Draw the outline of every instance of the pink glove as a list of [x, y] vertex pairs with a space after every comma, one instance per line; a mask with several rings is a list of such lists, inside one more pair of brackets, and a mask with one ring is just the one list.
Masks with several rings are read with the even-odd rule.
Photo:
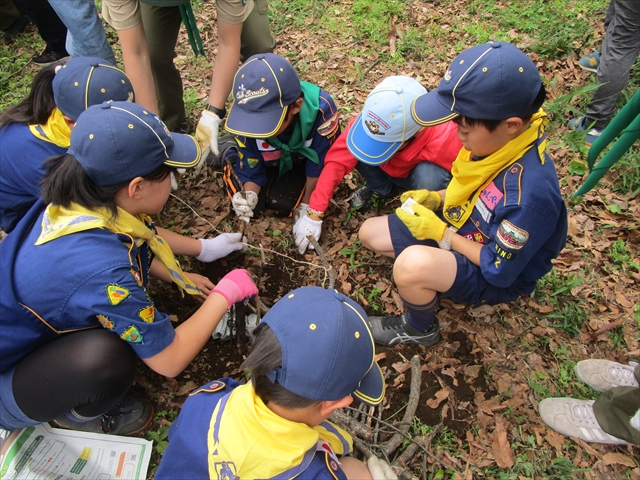
[[224, 297], [228, 303], [229, 310], [232, 305], [236, 303], [252, 297], [258, 294], [258, 289], [251, 279], [249, 272], [244, 269], [235, 269], [224, 276], [210, 293], [218, 293]]

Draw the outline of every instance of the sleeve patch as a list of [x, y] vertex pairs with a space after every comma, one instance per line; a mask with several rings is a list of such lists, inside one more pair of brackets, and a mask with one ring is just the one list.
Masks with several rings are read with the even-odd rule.
[[121, 339], [127, 342], [137, 344], [143, 344], [143, 337], [138, 328], [134, 325], [127, 328], [121, 335]]
[[115, 323], [111, 321], [108, 317], [100, 314], [97, 314], [96, 316], [98, 320], [103, 327], [107, 329], [113, 329], [116, 327]]
[[[259, 163], [259, 159], [257, 158], [247, 158], [246, 161], [249, 167], [251, 168], [255, 168]], [[241, 163], [241, 169], [243, 163]]]
[[139, 271], [135, 270], [136, 269], [131, 269], [130, 272], [132, 275], [137, 284], [141, 287], [143, 286], [143, 282], [142, 277]]
[[496, 236], [498, 241], [506, 248], [512, 250], [519, 250], [525, 246], [529, 238], [529, 233], [525, 230], [517, 227], [507, 220], [503, 220], [499, 225]]
[[213, 381], [208, 384], [198, 388], [189, 394], [189, 396], [193, 396], [197, 394], [205, 392], [207, 393], [211, 393], [219, 391], [225, 388], [226, 384], [220, 381]]
[[155, 309], [153, 305], [150, 305], [138, 311], [138, 316], [146, 323], [153, 323], [155, 318]]
[[318, 127], [317, 132], [320, 135], [324, 137], [332, 137], [337, 131], [339, 127], [339, 115], [337, 111], [336, 113]]
[[107, 297], [111, 305], [118, 305], [128, 297], [130, 296], [130, 292], [127, 288], [120, 286], [116, 284], [109, 284], [106, 288]]

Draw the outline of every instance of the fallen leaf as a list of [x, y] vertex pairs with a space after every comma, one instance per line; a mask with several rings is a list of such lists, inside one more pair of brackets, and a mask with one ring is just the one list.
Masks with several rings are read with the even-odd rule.
[[556, 432], [550, 429], [547, 434], [544, 438], [549, 444], [557, 450], [561, 451], [566, 438], [565, 436]]
[[438, 408], [441, 402], [448, 398], [448, 397], [451, 392], [451, 390], [447, 387], [444, 388], [436, 393], [434, 398], [429, 399], [426, 403], [430, 408], [434, 409]]
[[497, 464], [501, 468], [510, 468], [514, 465], [513, 458], [513, 453], [511, 449], [503, 422], [501, 421], [496, 423], [496, 427], [493, 432], [492, 451]]
[[613, 452], [609, 452], [603, 456], [603, 461], [606, 465], [619, 464], [624, 465], [628, 467], [635, 467], [637, 466], [634, 460], [628, 456], [621, 453]]
[[410, 362], [396, 362], [392, 364], [392, 368], [398, 373], [403, 373], [409, 369], [411, 368]]
[[185, 395], [198, 388], [198, 386], [195, 382], [191, 380], [182, 386], [176, 393], [177, 396], [180, 396]]

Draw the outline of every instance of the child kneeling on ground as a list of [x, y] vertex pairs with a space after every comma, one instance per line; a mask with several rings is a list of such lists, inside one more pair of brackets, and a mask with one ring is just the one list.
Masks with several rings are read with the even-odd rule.
[[490, 42], [464, 51], [453, 61], [437, 89], [416, 99], [411, 107], [415, 120], [425, 127], [453, 120], [458, 124], [458, 137], [464, 146], [452, 166], [452, 180], [447, 189], [436, 192], [425, 190], [410, 191], [402, 195], [402, 202], [412, 199], [413, 205], [404, 205], [392, 215], [367, 219], [358, 234], [364, 246], [395, 259], [393, 272], [395, 281], [407, 311], [406, 315], [386, 317], [370, 317], [374, 339], [380, 344], [417, 343], [428, 346], [440, 340], [439, 324], [435, 315], [439, 294], [474, 305], [509, 302], [534, 290], [536, 281], [551, 270], [552, 263], [566, 243], [567, 227], [567, 210], [560, 192], [555, 166], [545, 150], [547, 116], [541, 108], [545, 98], [545, 90], [540, 76], [533, 62], [513, 45], [501, 42]]
[[[352, 440], [349, 434], [326, 419], [336, 410], [349, 405], [354, 397], [370, 405], [380, 404], [384, 394], [384, 380], [380, 369], [374, 360], [375, 350], [366, 315], [360, 306], [342, 294], [317, 287], [304, 287], [288, 293], [272, 307], [256, 330], [252, 349], [243, 366], [251, 376], [251, 382], [244, 385], [227, 378], [212, 382], [191, 393], [169, 432], [169, 443], [155, 477], [160, 480], [179, 478], [317, 478], [336, 479], [353, 478], [364, 479], [371, 478], [370, 472], [362, 462], [346, 456], [352, 452]], [[375, 478], [398, 478], [390, 472], [381, 477], [376, 471]]]

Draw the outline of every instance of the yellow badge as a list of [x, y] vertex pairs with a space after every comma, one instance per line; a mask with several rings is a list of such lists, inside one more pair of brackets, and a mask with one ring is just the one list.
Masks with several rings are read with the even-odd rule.
[[111, 329], [115, 328], [115, 324], [106, 316], [99, 314], [96, 315], [96, 316], [98, 320], [103, 327], [107, 329]]
[[134, 278], [138, 286], [142, 287], [143, 283], [141, 273], [134, 269], [131, 269], [130, 272]]
[[109, 301], [112, 305], [117, 305], [123, 301], [130, 296], [129, 290], [116, 284], [111, 284], [106, 287], [107, 294]]
[[138, 312], [138, 316], [145, 322], [148, 323], [152, 323], [154, 322], [155, 314], [155, 309], [153, 305], [151, 305], [147, 307], [142, 309]]
[[140, 344], [144, 341], [142, 335], [136, 326], [129, 326], [121, 335], [121, 339], [130, 343]]

